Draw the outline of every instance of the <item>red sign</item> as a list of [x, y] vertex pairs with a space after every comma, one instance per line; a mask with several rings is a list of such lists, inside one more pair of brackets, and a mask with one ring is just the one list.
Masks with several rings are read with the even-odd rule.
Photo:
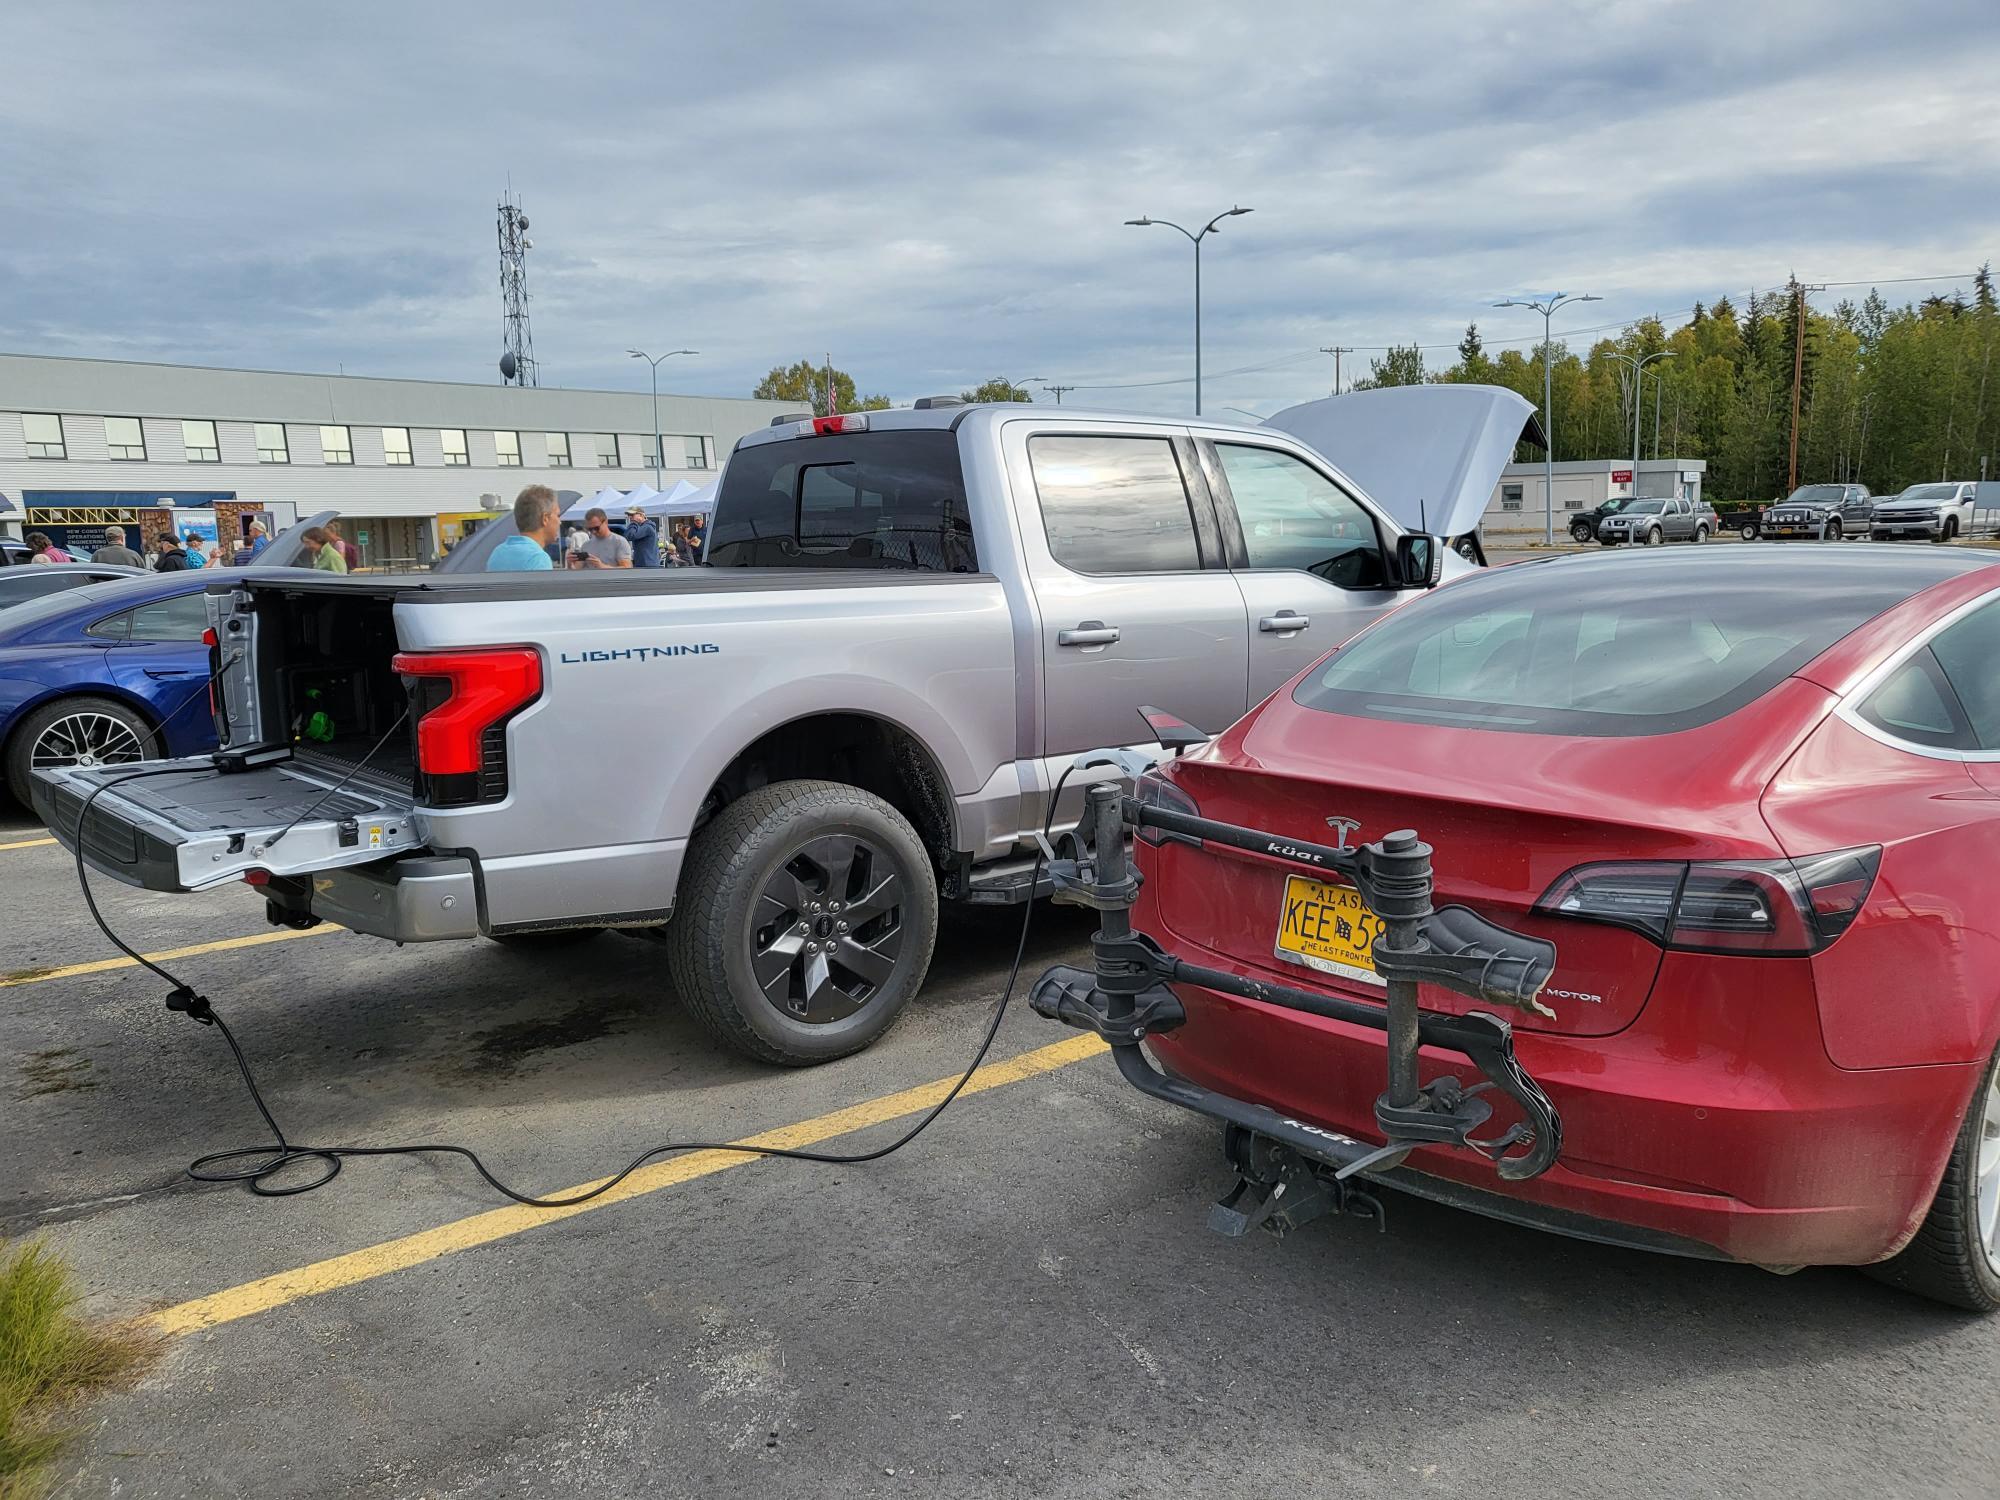
[[1633, 472], [1629, 470], [1614, 470], [1611, 474], [1611, 483], [1630, 485], [1633, 480]]

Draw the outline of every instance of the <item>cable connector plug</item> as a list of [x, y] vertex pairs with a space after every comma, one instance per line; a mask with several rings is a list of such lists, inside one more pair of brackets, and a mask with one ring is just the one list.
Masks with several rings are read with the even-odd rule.
[[205, 1025], [215, 1025], [215, 1017], [209, 1001], [190, 987], [183, 984], [168, 995], [165, 1002], [168, 1010], [186, 1013], [193, 1019]]

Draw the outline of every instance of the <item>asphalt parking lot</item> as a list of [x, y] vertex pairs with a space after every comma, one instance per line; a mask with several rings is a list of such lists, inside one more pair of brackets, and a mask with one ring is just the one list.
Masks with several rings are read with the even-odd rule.
[[[1005, 1495], [1308, 1493], [1991, 1495], [1999, 1466], [2000, 1326], [1918, 1302], [1845, 1271], [1769, 1274], [1564, 1241], [1392, 1197], [1386, 1234], [1357, 1219], [1233, 1243], [1205, 1229], [1205, 1207], [1227, 1185], [1213, 1128], [1127, 1090], [1091, 1042], [1016, 1009], [981, 1084], [908, 1151], [864, 1168], [706, 1157], [648, 1170], [633, 1196], [568, 1216], [505, 1206], [456, 1160], [362, 1159], [316, 1193], [276, 1200], [182, 1179], [194, 1154], [263, 1139], [218, 1035], [162, 1008], [162, 984], [129, 966], [68, 971], [116, 956], [83, 912], [65, 854], [10, 807], [0, 811], [0, 1102], [0, 1233], [40, 1233], [74, 1260], [98, 1313], [152, 1314], [171, 1335], [164, 1360], [139, 1388], [94, 1406], [61, 1494], [126, 1496]], [[233, 1022], [288, 1130], [309, 1142], [462, 1141], [531, 1191], [574, 1187], [670, 1135], [879, 1143], [962, 1066], [1012, 954], [1012, 913], [950, 920], [932, 982], [901, 1026], [868, 1054], [809, 1072], [772, 1072], [719, 1053], [673, 1002], [651, 945], [616, 936], [532, 958], [486, 944], [399, 949], [336, 931], [277, 938], [239, 887], [193, 899], [147, 896], [104, 883], [106, 912], [145, 952], [206, 948], [173, 964]], [[1081, 953], [1088, 919], [1042, 909], [1027, 968]]]

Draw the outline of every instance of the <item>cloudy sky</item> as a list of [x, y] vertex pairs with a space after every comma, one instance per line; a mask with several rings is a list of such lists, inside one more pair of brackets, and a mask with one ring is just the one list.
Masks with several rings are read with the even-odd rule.
[[2000, 6], [1991, 1], [1691, 0], [1039, 5], [575, 3], [103, 4], [9, 6], [7, 83], [0, 104], [0, 350], [485, 381], [502, 347], [493, 207], [510, 181], [532, 220], [529, 289], [543, 384], [644, 388], [627, 345], [702, 351], [662, 366], [670, 389], [745, 395], [771, 364], [830, 354], [864, 389], [904, 400], [1001, 374], [1090, 387], [1066, 399], [1159, 412], [1191, 407], [1191, 247], [1169, 229], [1123, 227], [1142, 214], [1198, 225], [1236, 203], [1255, 209], [1204, 244], [1206, 404], [1268, 412], [1330, 385], [1328, 345], [1451, 344], [1474, 316], [1491, 343], [1532, 341], [1540, 320], [1487, 306], [1498, 297], [1553, 288], [1601, 295], [1556, 324], [1580, 332], [1775, 283], [1965, 275], [2000, 247]]

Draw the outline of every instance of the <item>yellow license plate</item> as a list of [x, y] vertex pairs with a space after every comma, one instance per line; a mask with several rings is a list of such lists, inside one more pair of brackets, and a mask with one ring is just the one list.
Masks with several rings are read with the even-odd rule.
[[1373, 944], [1383, 929], [1382, 920], [1366, 908], [1357, 889], [1291, 874], [1287, 880], [1279, 918], [1275, 951], [1279, 958], [1324, 972], [1375, 984], [1384, 984], [1372, 965]]

